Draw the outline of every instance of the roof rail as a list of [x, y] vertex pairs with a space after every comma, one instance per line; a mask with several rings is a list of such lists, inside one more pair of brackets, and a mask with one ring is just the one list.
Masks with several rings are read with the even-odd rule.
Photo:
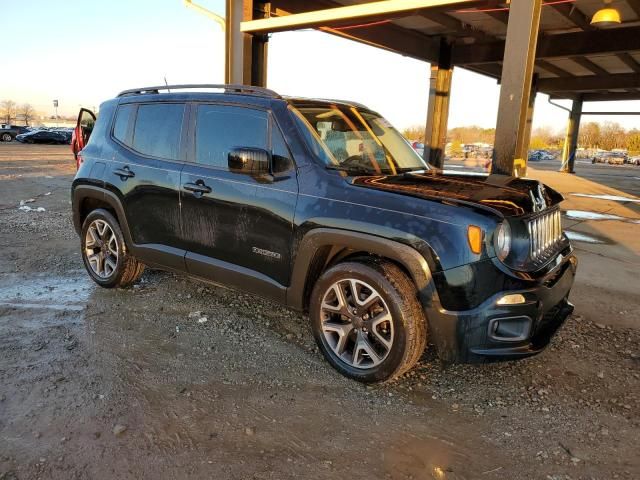
[[173, 90], [196, 89], [206, 88], [217, 89], [222, 89], [226, 93], [232, 93], [274, 98], [282, 98], [279, 94], [272, 90], [262, 87], [233, 84], [183, 84], [179, 85], [167, 85], [146, 87], [124, 90], [119, 93], [117, 97], [140, 94], [157, 93], [161, 90], [165, 90], [169, 91]]

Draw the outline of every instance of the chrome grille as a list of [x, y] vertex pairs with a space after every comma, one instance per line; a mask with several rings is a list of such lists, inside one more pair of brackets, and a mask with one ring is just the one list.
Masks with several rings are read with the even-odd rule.
[[528, 221], [528, 229], [530, 241], [530, 257], [535, 260], [546, 256], [553, 251], [556, 246], [560, 243], [562, 236], [561, 216], [559, 211], [555, 210], [541, 215]]

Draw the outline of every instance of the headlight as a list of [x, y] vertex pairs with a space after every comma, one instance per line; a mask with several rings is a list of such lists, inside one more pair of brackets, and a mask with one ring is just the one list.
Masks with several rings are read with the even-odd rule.
[[494, 238], [494, 244], [497, 256], [502, 261], [504, 261], [508, 255], [510, 251], [511, 245], [511, 230], [509, 224], [505, 221], [498, 226], [495, 233]]

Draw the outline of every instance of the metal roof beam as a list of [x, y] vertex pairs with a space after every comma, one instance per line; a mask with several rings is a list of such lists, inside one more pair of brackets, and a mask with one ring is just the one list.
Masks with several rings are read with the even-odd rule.
[[502, 65], [498, 63], [492, 64], [473, 65], [465, 68], [471, 71], [492, 77], [493, 77], [500, 81], [502, 73]]
[[[606, 92], [584, 93], [581, 96], [585, 102], [614, 101], [623, 101], [640, 100], [640, 92]], [[578, 97], [578, 94], [556, 92], [550, 94], [550, 99], [574, 99]]]
[[571, 75], [570, 73], [563, 69], [543, 59], [539, 59], [535, 61], [537, 65], [547, 71], [554, 74], [559, 77], [570, 77]]
[[509, 17], [509, 13], [508, 9], [506, 10], [502, 10], [488, 11], [482, 12], [497, 20], [507, 26]]
[[[631, 51], [640, 50], [640, 27], [626, 27], [613, 29], [540, 36], [538, 42], [536, 58], [570, 57], [597, 54], [613, 54]], [[504, 52], [505, 41], [485, 44], [463, 45], [454, 46], [453, 57], [453, 63], [460, 66], [474, 64], [501, 62]]]
[[[439, 44], [437, 40], [416, 31], [405, 29], [391, 23], [370, 25], [365, 28], [347, 28], [343, 29], [323, 27], [321, 31], [379, 48], [420, 60], [430, 62], [434, 61], [438, 58]], [[334, 7], [338, 4], [329, 0], [317, 0], [313, 2], [301, 2], [297, 0], [273, 0], [271, 4], [271, 11], [280, 16], [286, 16], [297, 13], [310, 11], [310, 9], [319, 7], [328, 8]]]
[[639, 18], [640, 18], [640, 0], [627, 0], [627, 2], [629, 5]]
[[640, 73], [640, 65], [629, 53], [625, 52], [621, 53], [616, 56], [622, 61], [631, 69], [636, 73]]
[[[584, 31], [597, 30], [590, 22], [590, 19], [579, 10], [576, 5], [560, 4], [555, 4], [553, 8]], [[640, 65], [628, 52], [625, 52], [616, 54], [617, 57], [636, 73], [640, 73]], [[581, 64], [588, 69], [597, 74], [602, 73], [593, 69], [594, 63], [583, 57], [581, 57], [582, 62]], [[638, 8], [636, 12], [640, 18], [640, 1], [636, 1], [635, 3]], [[634, 2], [629, 0], [629, 4], [633, 7]], [[538, 62], [542, 67], [543, 60]], [[585, 62], [590, 62], [588, 67]], [[580, 64], [580, 59], [576, 61]], [[558, 75], [562, 76], [566, 75]]]
[[609, 72], [585, 57], [580, 56], [571, 58], [571, 60], [588, 70], [597, 75], [602, 75], [604, 76], [609, 75]]
[[464, 36], [470, 36], [481, 41], [495, 41], [497, 38], [484, 32], [476, 29], [456, 18], [441, 12], [430, 12], [426, 12], [420, 13], [420, 16], [433, 22], [462, 34]]
[[634, 74], [615, 74], [588, 76], [584, 76], [560, 78], [551, 78], [539, 79], [538, 84], [539, 89], [544, 92], [573, 92], [618, 89], [640, 88], [640, 75]]
[[554, 10], [583, 30], [594, 30], [595, 28], [590, 23], [590, 19], [579, 10], [575, 4], [556, 4], [551, 6]]
[[243, 33], [262, 34], [281, 31], [288, 31], [309, 28], [315, 28], [345, 25], [352, 25], [359, 22], [368, 22], [411, 15], [420, 10], [437, 7], [444, 7], [457, 4], [473, 3], [477, 0], [405, 0], [401, 2], [390, 0], [381, 0], [358, 4], [304, 12], [281, 17], [273, 17], [242, 22], [240, 29]]

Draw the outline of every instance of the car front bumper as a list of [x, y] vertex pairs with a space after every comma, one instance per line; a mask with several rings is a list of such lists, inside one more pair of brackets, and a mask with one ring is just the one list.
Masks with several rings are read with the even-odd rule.
[[[574, 307], [568, 300], [569, 293], [574, 281], [577, 265], [577, 258], [571, 253], [551, 272], [528, 289], [500, 292], [490, 297], [475, 308], [465, 311], [450, 311], [441, 307], [437, 298], [431, 298], [426, 313], [429, 324], [430, 341], [435, 344], [441, 359], [448, 363], [479, 363], [528, 357], [541, 352], [549, 343], [552, 337], [573, 311]], [[526, 299], [524, 303], [509, 305], [498, 305], [498, 300], [508, 294], [521, 294]]]

